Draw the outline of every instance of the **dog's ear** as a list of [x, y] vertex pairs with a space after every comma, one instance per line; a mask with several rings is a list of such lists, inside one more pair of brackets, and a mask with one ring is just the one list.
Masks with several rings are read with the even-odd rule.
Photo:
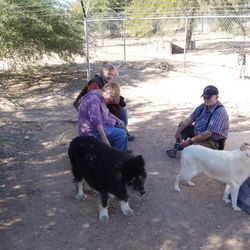
[[145, 165], [145, 163], [144, 159], [142, 155], [139, 155], [134, 158], [136, 158], [138, 163], [143, 166]]
[[144, 159], [142, 155], [139, 155], [135, 157], [136, 163], [137, 161], [138, 166], [140, 166], [140, 175], [144, 177], [145, 179], [147, 175], [145, 168], [145, 163]]
[[121, 180], [122, 179], [122, 175], [121, 172], [117, 172], [115, 173], [115, 177], [117, 180]]

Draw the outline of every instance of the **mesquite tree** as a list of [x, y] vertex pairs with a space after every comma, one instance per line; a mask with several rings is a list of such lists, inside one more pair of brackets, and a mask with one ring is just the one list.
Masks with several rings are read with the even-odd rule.
[[68, 5], [59, 5], [57, 1], [49, 0], [0, 0], [0, 59], [6, 60], [10, 62], [18, 62], [27, 63], [40, 58], [44, 55], [50, 55], [51, 53], [55, 53], [64, 59], [69, 59], [75, 54], [83, 54], [82, 43], [82, 23], [75, 20], [71, 13]]

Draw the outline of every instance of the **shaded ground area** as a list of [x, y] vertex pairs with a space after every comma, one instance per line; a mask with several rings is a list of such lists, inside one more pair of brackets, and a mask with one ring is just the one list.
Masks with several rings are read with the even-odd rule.
[[[224, 185], [202, 175], [194, 178], [195, 188], [183, 186], [180, 194], [173, 192], [173, 184], [179, 168], [179, 160], [169, 159], [164, 152], [172, 145], [176, 124], [202, 101], [200, 95], [207, 81], [193, 76], [192, 72], [185, 74], [172, 67], [170, 71], [162, 71], [151, 62], [140, 62], [130, 62], [126, 65], [120, 64], [120, 76], [117, 80], [122, 84], [122, 93], [127, 99], [130, 121], [129, 130], [136, 136], [136, 140], [128, 145], [135, 154], [142, 154], [146, 160], [148, 176], [145, 195], [141, 198], [131, 193], [130, 204], [135, 213], [133, 217], [124, 217], [119, 210], [118, 201], [112, 201], [110, 205], [110, 220], [108, 224], [101, 224], [98, 219], [98, 198], [89, 191], [89, 199], [82, 202], [74, 199], [75, 187], [72, 183], [72, 178], [67, 152], [69, 142], [76, 134], [76, 112], [71, 103], [81, 88], [84, 77], [83, 65], [61, 66], [44, 69], [32, 75], [1, 76], [1, 96], [7, 97], [1, 99], [0, 142], [0, 159], [1, 163], [0, 176], [0, 240], [2, 249], [171, 249], [250, 249], [249, 232], [249, 215], [243, 212], [236, 212], [228, 205], [223, 203], [222, 196]], [[228, 110], [231, 122], [231, 131], [249, 130], [249, 82], [245, 81], [218, 82], [221, 99]], [[5, 98], [15, 99], [15, 106]], [[96, 63], [93, 67], [93, 73], [100, 64]]]

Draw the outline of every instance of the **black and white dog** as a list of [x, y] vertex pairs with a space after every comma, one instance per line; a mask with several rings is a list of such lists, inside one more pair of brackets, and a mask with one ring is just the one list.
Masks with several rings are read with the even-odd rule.
[[88, 184], [88, 185], [100, 193], [100, 198], [101, 202], [99, 214], [99, 219], [103, 222], [107, 222], [109, 218], [108, 211], [108, 199], [109, 195], [113, 195], [120, 200], [120, 204], [121, 210], [124, 215], [132, 215], [133, 211], [130, 207], [128, 201], [127, 186], [133, 186], [133, 188], [140, 196], [144, 194], [144, 184], [146, 177], [146, 171], [144, 167], [145, 163], [143, 158], [141, 155], [135, 156], [127, 152], [117, 150], [99, 141], [94, 136], [78, 136], [71, 141], [68, 152], [71, 163], [73, 176], [74, 176], [77, 183], [77, 189], [78, 193], [75, 198], [81, 199], [85, 199], [86, 195], [83, 191], [83, 185], [85, 180]]

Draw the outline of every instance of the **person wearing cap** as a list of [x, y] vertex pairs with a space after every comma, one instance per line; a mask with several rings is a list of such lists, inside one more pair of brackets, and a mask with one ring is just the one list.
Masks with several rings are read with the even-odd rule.
[[181, 150], [186, 147], [193, 144], [197, 144], [213, 149], [220, 150], [224, 149], [225, 140], [226, 140], [228, 136], [229, 124], [229, 119], [228, 114], [225, 108], [218, 99], [219, 92], [217, 88], [213, 84], [205, 87], [203, 92], [201, 96], [204, 100], [204, 103], [200, 104], [190, 115], [180, 123], [177, 129], [175, 136], [176, 142], [173, 149], [167, 150], [168, 157], [176, 158]]

